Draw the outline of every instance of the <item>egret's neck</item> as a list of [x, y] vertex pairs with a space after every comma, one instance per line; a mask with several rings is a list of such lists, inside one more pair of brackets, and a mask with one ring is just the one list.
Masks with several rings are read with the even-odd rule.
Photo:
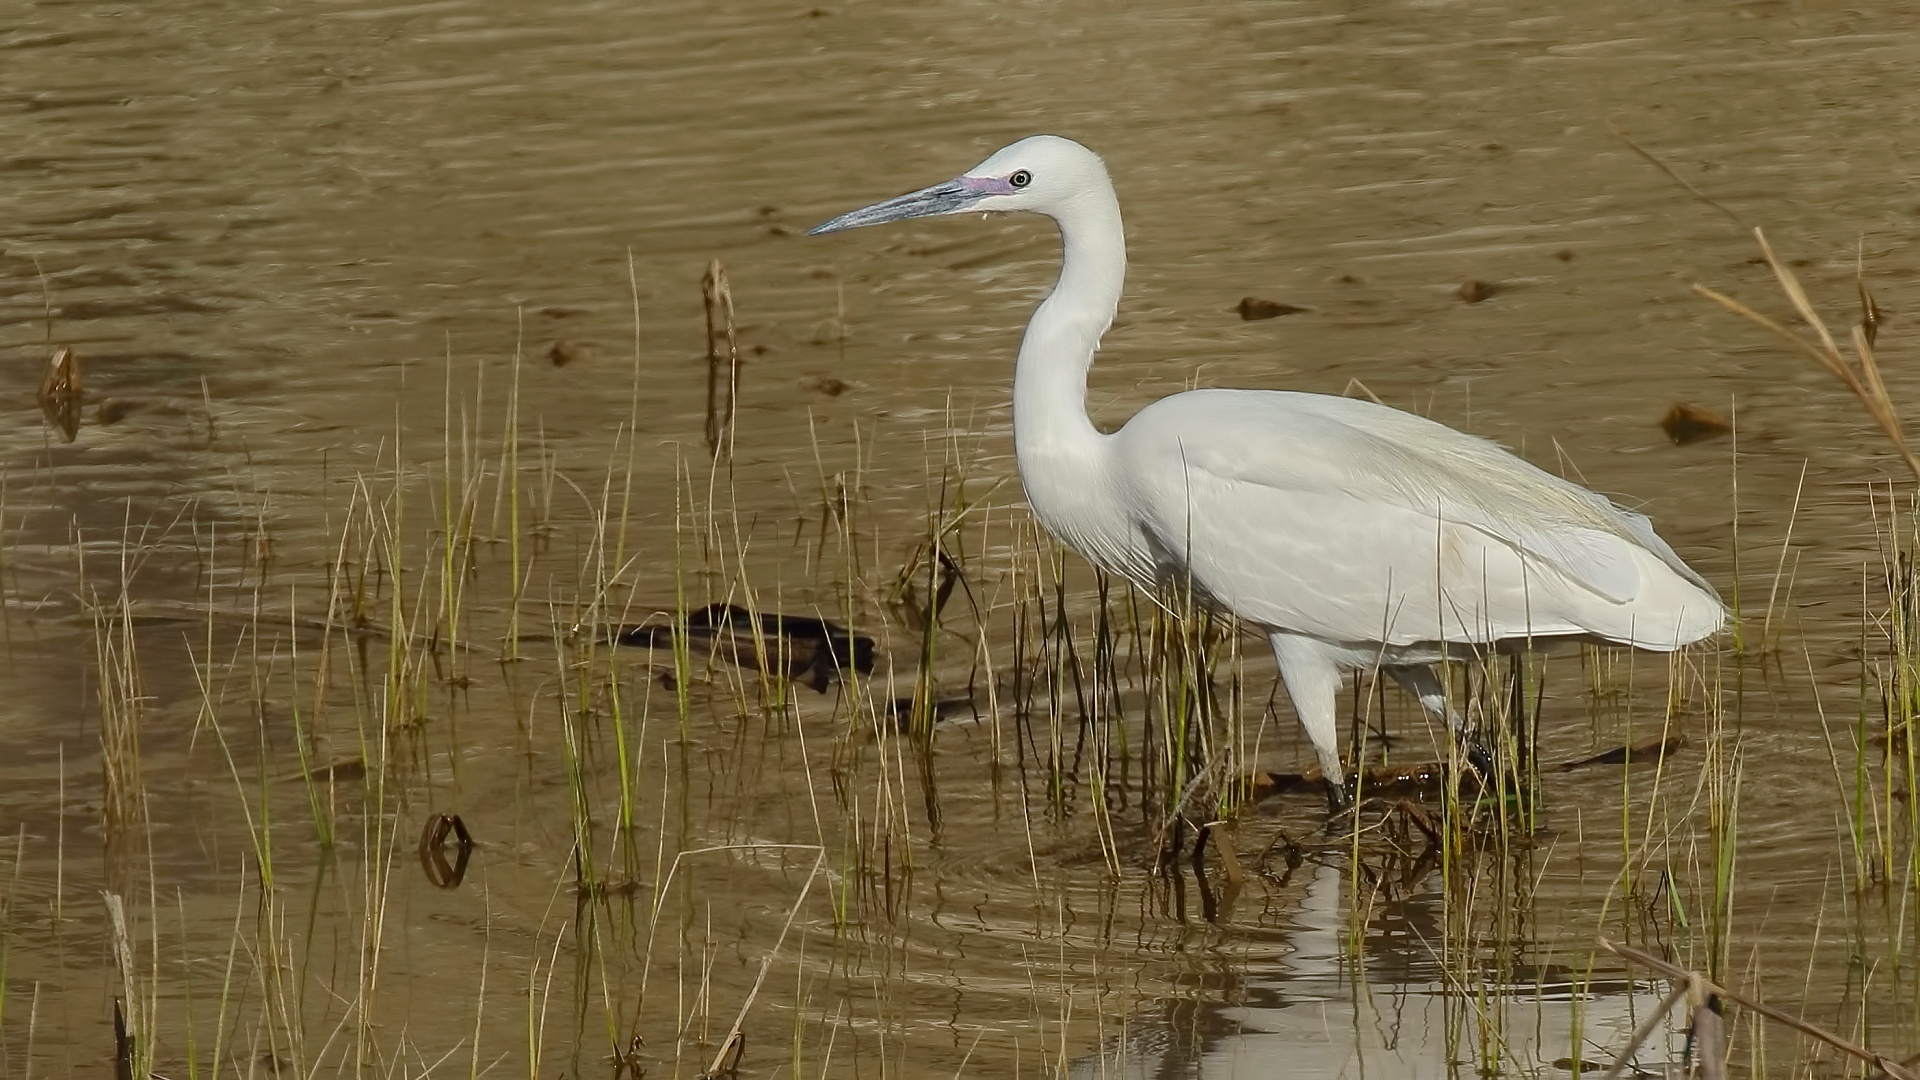
[[1101, 338], [1112, 322], [1123, 285], [1126, 261], [1124, 236], [1117, 201], [1110, 187], [1103, 185], [1072, 203], [1057, 218], [1063, 241], [1063, 266], [1056, 285], [1031, 318], [1018, 355], [1014, 388], [1014, 426], [1016, 454], [1029, 495], [1037, 504], [1044, 499], [1045, 474], [1066, 478], [1054, 470], [1074, 464], [1092, 465], [1104, 438], [1093, 425], [1086, 411], [1086, 378]]

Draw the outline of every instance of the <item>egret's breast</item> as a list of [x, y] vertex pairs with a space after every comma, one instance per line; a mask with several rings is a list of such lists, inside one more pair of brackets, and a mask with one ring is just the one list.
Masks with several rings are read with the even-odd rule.
[[1033, 514], [1052, 536], [1104, 571], [1149, 588], [1155, 583], [1160, 568], [1153, 544], [1130, 511], [1124, 492], [1113, 481], [1105, 462], [1079, 458], [1069, 459], [1043, 453], [1026, 453], [1019, 460], [1022, 482]]

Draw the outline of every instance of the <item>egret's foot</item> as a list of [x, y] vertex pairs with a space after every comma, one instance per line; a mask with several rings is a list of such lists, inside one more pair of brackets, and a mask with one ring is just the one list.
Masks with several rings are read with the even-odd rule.
[[1462, 756], [1478, 782], [1480, 798], [1500, 798], [1511, 808], [1525, 802], [1530, 796], [1520, 775], [1500, 768], [1487, 748], [1477, 739], [1469, 737], [1462, 740]]
[[1495, 784], [1496, 770], [1491, 753], [1477, 738], [1469, 737], [1464, 740], [1463, 754], [1468, 765], [1478, 777], [1483, 786], [1491, 788]]
[[1343, 784], [1329, 779], [1324, 781], [1329, 814], [1334, 815], [1350, 812], [1353, 807], [1352, 797]]
[[1351, 831], [1355, 816], [1355, 809], [1352, 797], [1344, 784], [1338, 784], [1329, 780], [1325, 781], [1328, 809], [1326, 830], [1329, 835], [1341, 835]]

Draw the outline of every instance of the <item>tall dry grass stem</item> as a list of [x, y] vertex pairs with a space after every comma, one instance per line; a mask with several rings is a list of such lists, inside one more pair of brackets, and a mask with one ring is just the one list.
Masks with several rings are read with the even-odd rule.
[[1842, 350], [1812, 304], [1796, 276], [1778, 257], [1760, 228], [1753, 229], [1765, 261], [1799, 317], [1814, 330], [1816, 340], [1811, 341], [1781, 323], [1732, 298], [1703, 285], [1693, 285], [1694, 291], [1763, 327], [1838, 379], [1852, 392], [1892, 444], [1909, 470], [1920, 480], [1920, 460], [1908, 443], [1901, 420], [1884, 382], [1873, 348], [1882, 314], [1863, 281], [1857, 283], [1862, 316], [1849, 330], [1848, 336], [1853, 355], [1850, 359]]

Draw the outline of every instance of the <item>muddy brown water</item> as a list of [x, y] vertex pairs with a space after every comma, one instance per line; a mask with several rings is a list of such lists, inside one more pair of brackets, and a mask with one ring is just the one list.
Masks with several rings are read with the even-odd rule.
[[[1500, 441], [1649, 513], [1685, 557], [1775, 634], [1757, 661], [1718, 661], [1741, 760], [1731, 972], [1824, 1023], [1907, 1039], [1911, 992], [1886, 971], [1912, 933], [1876, 920], [1900, 898], [1850, 891], [1852, 744], [1821, 733], [1879, 708], [1866, 684], [1892, 456], [1832, 381], [1687, 290], [1698, 281], [1783, 311], [1744, 225], [1763, 225], [1830, 311], [1851, 312], [1856, 255], [1891, 317], [1879, 340], [1895, 397], [1913, 400], [1913, 134], [1920, 17], [1823, 3], [1400, 5], [1234, 3], [1121, 12], [1091, 4], [328, 4], [21, 3], [0, 18], [0, 355], [4, 355], [6, 665], [0, 824], [6, 860], [0, 1070], [13, 1077], [99, 1075], [113, 1065], [112, 999], [150, 1009], [158, 1075], [698, 1074], [747, 1000], [747, 1075], [1432, 1075], [1487, 1066], [1549, 1076], [1577, 1039], [1616, 1045], [1658, 989], [1589, 956], [1595, 932], [1646, 917], [1681, 955], [1696, 947], [1705, 913], [1617, 885], [1700, 869], [1698, 737], [1649, 812], [1645, 767], [1555, 774], [1516, 874], [1526, 896], [1462, 953], [1446, 929], [1464, 907], [1508, 904], [1422, 875], [1382, 894], [1326, 858], [1253, 879], [1221, 910], [1183, 875], [1158, 876], [1138, 813], [1106, 842], [1091, 813], [1054, 814], [1007, 715], [942, 728], [926, 769], [856, 731], [854, 695], [772, 687], [696, 663], [684, 721], [661, 654], [596, 654], [630, 694], [636, 831], [616, 842], [617, 723], [567, 724], [575, 655], [559, 644], [599, 557], [627, 616], [738, 598], [743, 579], [770, 605], [847, 620], [882, 643], [874, 696], [912, 693], [918, 637], [881, 598], [924, 534], [942, 470], [967, 472], [980, 538], [1019, 533], [1007, 411], [1012, 350], [1057, 254], [1040, 221], [936, 221], [812, 240], [800, 233], [831, 214], [952, 175], [1016, 136], [1054, 130], [1106, 154], [1129, 222], [1130, 287], [1091, 381], [1101, 423], [1191, 384], [1369, 392]], [[355, 670], [353, 638], [287, 622], [318, 611], [366, 508], [402, 464], [401, 574], [430, 575], [450, 460], [498, 464], [507, 398], [518, 392], [521, 551], [494, 485], [481, 500], [461, 660], [394, 691], [376, 636]], [[1582, 756], [1646, 734], [1664, 710], [1665, 669], [1615, 658], [1607, 676], [1632, 694], [1593, 697], [1582, 661], [1549, 663], [1548, 758]], [[745, 359], [731, 471], [708, 481], [700, 274], [715, 257], [729, 268]], [[140, 770], [135, 820], [107, 823], [100, 690], [128, 652], [136, 659]], [[42, 424], [32, 399], [51, 340], [82, 354], [92, 407], [71, 446]], [[458, 888], [435, 888], [412, 853], [423, 820], [458, 812], [480, 843]], [[1256, 653], [1244, 676], [1260, 762], [1297, 770], [1304, 751]], [[1657, 422], [1675, 401], [1737, 414], [1738, 438], [1670, 446]], [[337, 843], [317, 843], [293, 725], [331, 771]], [[1296, 796], [1249, 810], [1248, 843], [1314, 833], [1316, 805]], [[1000, 612], [1022, 588], [1009, 554], [980, 539], [977, 590]], [[574, 807], [593, 813], [605, 888], [579, 901]], [[117, 974], [101, 890], [129, 904], [132, 984]], [[594, 554], [597, 513], [625, 506], [619, 559]], [[1005, 655], [1013, 623], [996, 615], [954, 633]], [[1609, 133], [1615, 125], [1721, 205], [1707, 206]], [[523, 660], [499, 665], [518, 565]], [[949, 692], [978, 673], [963, 642], [935, 673]], [[1752, 1071], [1833, 1068], [1779, 1046]], [[840, 493], [856, 508], [851, 544], [828, 542]], [[391, 694], [414, 695], [403, 731], [376, 722]], [[138, 620], [97, 621], [124, 581]], [[1243, 321], [1247, 295], [1305, 310]], [[372, 574], [373, 613], [412, 620]], [[1666, 846], [1622, 858], [1623, 829]], [[695, 525], [711, 490], [729, 509]]]

